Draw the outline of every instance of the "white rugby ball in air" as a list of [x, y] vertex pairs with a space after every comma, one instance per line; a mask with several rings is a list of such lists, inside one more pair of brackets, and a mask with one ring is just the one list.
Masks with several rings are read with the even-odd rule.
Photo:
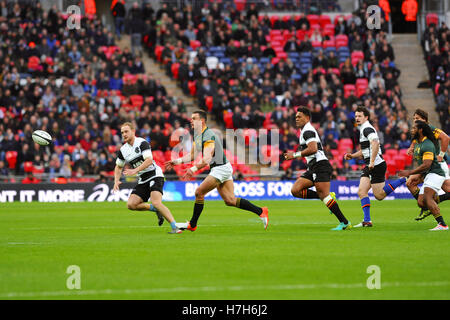
[[37, 130], [32, 133], [32, 139], [38, 144], [44, 146], [48, 145], [51, 143], [52, 139], [51, 135], [45, 131], [41, 130]]

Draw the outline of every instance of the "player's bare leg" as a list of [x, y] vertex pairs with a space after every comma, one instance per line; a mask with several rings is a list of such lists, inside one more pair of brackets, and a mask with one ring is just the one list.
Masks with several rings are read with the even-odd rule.
[[204, 206], [204, 198], [206, 194], [214, 189], [219, 185], [219, 181], [215, 178], [210, 175], [209, 174], [197, 188], [195, 192], [195, 201], [193, 213], [192, 218], [186, 226], [180, 224], [179, 227], [182, 229], [186, 228], [191, 231], [195, 231], [197, 227], [197, 223], [200, 216], [203, 210]]
[[153, 205], [164, 218], [171, 224], [175, 221], [175, 220], [169, 209], [162, 203], [162, 194], [158, 191], [152, 191], [150, 197], [150, 199]]
[[[423, 176], [419, 174], [413, 175], [408, 178], [406, 185], [413, 196], [417, 200], [418, 200], [420, 188], [419, 190], [418, 184], [423, 183]], [[441, 188], [445, 193], [440, 195], [437, 193], [434, 194], [434, 199], [437, 204], [443, 201], [450, 200], [450, 179], [446, 179], [444, 183]], [[415, 219], [417, 221], [421, 221], [433, 213], [425, 206], [420, 206], [421, 210], [419, 214]]]
[[306, 199], [319, 199], [317, 192], [308, 189], [314, 186], [314, 184], [311, 180], [304, 178], [300, 177], [302, 178], [297, 179], [291, 189], [291, 192], [294, 197]]
[[448, 230], [448, 227], [440, 213], [440, 209], [435, 200], [434, 201], [435, 192], [436, 191], [430, 188], [426, 187], [424, 189], [424, 194], [419, 196], [418, 202], [421, 207], [427, 207], [431, 212], [438, 224], [435, 228], [429, 230], [435, 231], [438, 230]]
[[262, 220], [264, 224], [266, 230], [268, 225], [269, 220], [268, 215], [268, 209], [265, 207], [261, 208], [253, 204], [249, 201], [245, 199], [241, 198], [236, 198], [234, 192], [234, 185], [233, 180], [228, 180], [218, 185], [217, 189], [220, 195], [224, 201], [227, 206], [233, 206], [245, 210], [250, 211], [258, 215]]
[[[135, 194], [131, 194], [128, 200], [127, 205], [128, 209], [134, 211], [149, 211], [151, 205], [148, 203], [143, 202], [143, 199], [139, 196]], [[158, 207], [163, 207], [167, 209], [168, 210], [161, 202], [162, 196], [160, 192], [156, 192], [154, 190], [151, 194], [150, 198], [153, 204], [157, 203]], [[169, 210], [169, 216], [167, 216], [162, 213], [162, 217], [163, 216], [168, 220], [171, 225], [172, 229], [172, 233], [179, 233], [177, 232], [176, 232], [175, 221]], [[163, 223], [159, 223], [160, 226]], [[159, 198], [158, 196], [159, 193]]]
[[127, 205], [128, 209], [134, 211], [149, 211], [150, 208], [150, 204], [148, 203], [144, 203], [142, 198], [135, 194], [131, 194], [128, 200]]

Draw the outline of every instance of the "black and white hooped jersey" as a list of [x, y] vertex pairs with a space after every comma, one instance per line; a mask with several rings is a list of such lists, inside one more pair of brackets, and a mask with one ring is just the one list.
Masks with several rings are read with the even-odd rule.
[[[374, 128], [369, 121], [364, 122], [359, 128], [360, 132], [360, 143], [363, 156], [365, 163], [368, 164], [370, 163], [371, 154], [372, 152], [371, 141], [375, 140], [379, 140], [378, 134]], [[381, 144], [380, 146], [374, 164], [374, 165], [378, 165], [384, 161], [381, 151]]]
[[317, 142], [317, 148], [318, 148], [317, 152], [311, 155], [305, 157], [307, 161], [307, 164], [309, 168], [319, 161], [326, 160], [328, 161], [328, 159], [325, 155], [320, 138], [317, 132], [309, 121], [303, 128], [301, 132], [299, 140], [300, 146], [300, 150], [302, 151], [306, 149], [308, 144], [309, 143], [314, 141]]
[[[116, 164], [120, 167], [123, 167], [127, 162], [134, 168], [136, 168], [142, 164], [147, 158], [152, 157], [151, 149], [149, 143], [144, 139], [140, 137], [136, 137], [132, 146], [126, 142], [120, 149], [116, 160]], [[157, 177], [164, 177], [163, 173], [160, 167], [154, 161], [151, 165], [142, 171], [138, 172], [139, 179], [137, 184], [141, 184], [146, 182]]]

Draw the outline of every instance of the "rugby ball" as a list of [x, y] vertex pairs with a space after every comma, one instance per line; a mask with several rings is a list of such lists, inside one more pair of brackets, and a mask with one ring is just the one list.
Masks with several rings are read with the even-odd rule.
[[46, 132], [42, 130], [37, 130], [32, 133], [32, 138], [34, 141], [35, 142], [40, 145], [45, 146], [50, 144], [52, 140], [52, 138], [49, 133]]

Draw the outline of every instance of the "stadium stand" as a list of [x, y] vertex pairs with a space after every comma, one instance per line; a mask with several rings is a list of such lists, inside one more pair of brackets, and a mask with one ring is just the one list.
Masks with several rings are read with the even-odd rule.
[[450, 44], [450, 30], [443, 20], [440, 24], [437, 14], [429, 13], [426, 17], [426, 28], [423, 33], [422, 45], [429, 73], [430, 84], [434, 94], [436, 103], [436, 112], [438, 113], [441, 127], [445, 132], [450, 132], [450, 102], [449, 98], [450, 84], [450, 66], [449, 62]]
[[[295, 107], [306, 106], [312, 111], [313, 121], [324, 142], [325, 149], [335, 168], [335, 178], [345, 179], [344, 175], [362, 167], [360, 162], [342, 160], [343, 153], [355, 148], [354, 111], [357, 105], [365, 105], [371, 110], [373, 124], [379, 131], [384, 146], [398, 151], [391, 159], [405, 157], [402, 148], [409, 135], [409, 125], [401, 98], [401, 90], [396, 80], [401, 72], [396, 68], [394, 52], [387, 39], [384, 20], [380, 30], [367, 30], [362, 25], [367, 4], [363, 2], [361, 9], [351, 14], [332, 17], [314, 10], [315, 1], [301, 1], [305, 13], [270, 15], [260, 12], [259, 2], [243, 1], [225, 1], [195, 10], [188, 4], [181, 10], [163, 3], [160, 9], [149, 11], [149, 7], [134, 9], [135, 17], [145, 17], [141, 28], [142, 46], [189, 95], [196, 97], [200, 107], [209, 111], [223, 128], [239, 129], [279, 128], [282, 134], [279, 147], [265, 148], [267, 155], [293, 149], [299, 140], [294, 121]], [[1, 18], [0, 28], [5, 36], [1, 38], [0, 62], [3, 67], [0, 90], [0, 134], [1, 140], [0, 175], [25, 174], [25, 169], [48, 174], [57, 182], [63, 176], [70, 182], [87, 174], [106, 174], [114, 169], [114, 152], [120, 143], [118, 124], [125, 119], [137, 122], [139, 135], [149, 138], [159, 164], [168, 158], [169, 136], [173, 131], [185, 128], [189, 122], [182, 101], [169, 96], [163, 85], [143, 68], [141, 58], [128, 49], [121, 51], [115, 42], [114, 35], [105, 28], [95, 16], [83, 17], [84, 28], [72, 31], [70, 38], [63, 32], [64, 16], [53, 9], [47, 12], [39, 8], [15, 4]], [[56, 138], [51, 148], [39, 148], [31, 142], [31, 132], [36, 129], [46, 130]], [[296, 171], [305, 169], [304, 161], [281, 162], [282, 169]], [[337, 1], [321, 1], [325, 10], [340, 10]], [[272, 1], [271, 6], [288, 10], [294, 2]], [[252, 169], [236, 161], [235, 169], [252, 175]], [[390, 173], [394, 174], [400, 161], [392, 160]], [[6, 154], [5, 150], [16, 152]]]
[[[313, 112], [313, 122], [322, 136], [322, 140], [331, 145], [342, 145], [339, 140], [356, 136], [352, 123], [356, 106], [365, 105], [372, 111], [372, 120], [382, 135], [384, 146], [398, 151], [403, 136], [409, 137], [409, 125], [405, 108], [401, 100], [402, 93], [397, 81], [401, 71], [396, 68], [394, 52], [386, 37], [387, 25], [383, 19], [381, 30], [369, 30], [362, 25], [367, 4], [363, 3], [361, 10], [349, 15], [339, 15], [333, 20], [326, 14], [271, 15], [261, 14], [255, 6], [246, 13], [220, 16], [221, 5], [216, 5], [213, 9], [219, 12], [214, 21], [210, 10], [202, 10], [202, 16], [184, 23], [190, 27], [183, 29], [176, 19], [170, 18], [180, 16], [176, 9], [161, 18], [166, 27], [165, 36], [160, 38], [159, 45], [147, 47], [152, 55], [165, 49], [166, 35], [182, 40], [193, 29], [191, 42], [173, 42], [167, 51], [179, 51], [181, 46], [188, 52], [179, 59], [175, 56], [161, 63], [166, 64], [167, 71], [183, 88], [185, 93], [196, 97], [200, 106], [213, 114], [217, 122], [230, 129], [261, 128], [270, 129], [276, 127], [289, 129], [293, 127], [293, 115], [297, 106], [308, 106]], [[342, 174], [346, 172], [343, 154], [356, 146], [354, 142], [329, 155]], [[305, 168], [303, 163], [291, 162], [293, 171]], [[393, 161], [392, 175], [402, 166]], [[170, 35], [170, 29], [178, 29], [178, 35]], [[175, 63], [176, 75], [171, 71]], [[358, 161], [349, 165], [360, 166]], [[188, 6], [183, 15], [191, 11]], [[402, 147], [407, 145], [403, 140]], [[283, 151], [290, 149], [279, 148]]]

